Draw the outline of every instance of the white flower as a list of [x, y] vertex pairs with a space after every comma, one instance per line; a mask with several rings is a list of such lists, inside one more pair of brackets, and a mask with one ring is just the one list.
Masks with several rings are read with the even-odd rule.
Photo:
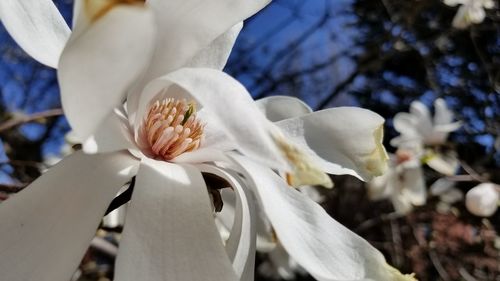
[[428, 108], [422, 103], [418, 101], [411, 102], [409, 113], [397, 113], [393, 120], [395, 129], [402, 135], [390, 141], [393, 146], [410, 145], [416, 142], [425, 145], [437, 145], [445, 143], [449, 133], [454, 131], [461, 127], [461, 122], [453, 122], [454, 117], [453, 112], [450, 111], [443, 99], [438, 99], [434, 102], [435, 112], [434, 117], [432, 118]]
[[[387, 154], [381, 144], [383, 119], [373, 112], [355, 108], [338, 108], [311, 113], [302, 103], [290, 98], [271, 98], [261, 103], [268, 115], [288, 119], [268, 121], [241, 84], [218, 70], [224, 65], [235, 38], [224, 33], [236, 34], [241, 25], [233, 26], [265, 5], [268, 1], [230, 0], [204, 1], [148, 1], [147, 5], [133, 1], [76, 1], [73, 32], [59, 59], [60, 36], [53, 36], [54, 30], [65, 29], [51, 1], [3, 1], [0, 5], [1, 16], [15, 39], [36, 58], [57, 66], [64, 109], [76, 137], [84, 143], [84, 152], [77, 152], [67, 157], [24, 190], [0, 205], [0, 269], [3, 278], [10, 281], [31, 280], [50, 281], [69, 280], [91, 240], [105, 210], [120, 188], [135, 176], [135, 188], [129, 207], [116, 263], [115, 280], [253, 280], [256, 235], [254, 197], [272, 225], [281, 244], [293, 259], [319, 280], [412, 280], [387, 265], [382, 254], [365, 241], [335, 221], [317, 204], [290, 186], [311, 183], [331, 184], [324, 171], [335, 174], [349, 174], [366, 179], [384, 172]], [[237, 201], [233, 226], [225, 246], [217, 230], [204, 177], [206, 173], [222, 179], [235, 190]], [[277, 110], [276, 101], [291, 105], [287, 112]], [[127, 93], [126, 109], [121, 103]], [[43, 54], [46, 49], [56, 50], [51, 54]], [[31, 20], [19, 22], [20, 16]], [[186, 66], [215, 68], [181, 68]]]
[[[409, 114], [404, 112], [396, 114], [393, 121], [395, 128], [401, 135], [391, 140], [391, 145], [410, 151], [418, 157], [422, 158], [422, 161], [435, 170], [446, 175], [454, 175], [458, 166], [458, 159], [453, 151], [445, 153], [435, 150], [434, 147], [445, 143], [450, 132], [457, 130], [461, 126], [461, 122], [453, 122], [454, 116], [447, 106], [443, 99], [437, 99], [434, 103], [435, 113], [433, 119], [428, 108], [422, 103], [418, 101], [411, 102]], [[425, 147], [430, 146], [430, 148]]]
[[482, 183], [469, 190], [466, 194], [466, 206], [469, 211], [473, 214], [477, 216], [486, 217], [492, 216], [497, 210], [500, 198], [499, 192], [500, 186], [492, 183]]
[[427, 198], [427, 194], [425, 181], [422, 168], [419, 159], [412, 151], [408, 150], [399, 149], [395, 155], [391, 155], [391, 159], [389, 168], [385, 174], [375, 178], [368, 183], [368, 194], [371, 200], [390, 199], [396, 212], [400, 214], [405, 214], [411, 211], [414, 206], [420, 206], [425, 204]]
[[495, 2], [492, 0], [444, 0], [444, 3], [449, 6], [454, 6], [461, 5], [456, 14], [453, 20], [452, 24], [454, 28], [462, 29], [466, 28], [472, 24], [477, 24], [482, 23], [486, 16], [485, 9], [493, 9], [495, 6]]

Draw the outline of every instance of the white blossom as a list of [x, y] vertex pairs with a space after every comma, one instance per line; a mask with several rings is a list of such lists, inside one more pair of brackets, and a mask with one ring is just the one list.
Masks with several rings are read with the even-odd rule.
[[484, 21], [486, 14], [485, 9], [493, 9], [495, 6], [495, 2], [492, 0], [443, 0], [446, 5], [454, 7], [455, 6], [460, 5], [460, 6], [454, 18], [452, 23], [453, 27], [460, 29], [464, 29], [473, 24], [478, 24]]

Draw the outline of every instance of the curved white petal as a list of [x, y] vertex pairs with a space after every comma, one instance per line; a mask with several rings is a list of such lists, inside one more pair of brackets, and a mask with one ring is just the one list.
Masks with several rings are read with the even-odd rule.
[[444, 3], [449, 6], [457, 6], [457, 5], [466, 3], [466, 2], [470, 0], [444, 0]]
[[427, 134], [431, 133], [433, 128], [433, 126], [430, 112], [427, 106], [422, 103], [418, 101], [415, 101], [411, 103], [410, 108], [410, 113], [414, 119], [415, 125], [415, 127], [422, 137], [423, 136], [427, 136]]
[[406, 137], [415, 138], [419, 137], [419, 133], [416, 128], [417, 124], [416, 125], [416, 120], [413, 115], [410, 114], [405, 112], [401, 112], [396, 114], [393, 119], [393, 123], [395, 130]]
[[430, 186], [429, 191], [431, 195], [435, 196], [439, 196], [449, 191], [455, 186], [455, 182], [450, 180], [445, 177], [444, 177], [437, 180]]
[[9, 33], [14, 39], [28, 54], [41, 63], [54, 68], [57, 68], [60, 55], [69, 37], [71, 32], [68, 26], [54, 4], [51, 0], [2, 0], [0, 3], [0, 18], [3, 24]]
[[452, 22], [452, 26], [458, 29], [464, 29], [468, 27], [471, 23], [468, 17], [468, 9], [465, 5], [461, 5], [454, 17]]
[[211, 68], [215, 69], [222, 70], [225, 66], [229, 57], [236, 40], [243, 26], [243, 22], [240, 22], [224, 33], [218, 37], [208, 46], [199, 51], [185, 66], [188, 67], [202, 67]]
[[127, 149], [137, 149], [133, 136], [133, 131], [130, 127], [126, 114], [117, 108], [108, 113], [109, 114], [92, 135], [83, 144], [82, 150], [87, 154], [112, 152]]
[[419, 167], [405, 168], [400, 176], [402, 179], [403, 188], [402, 193], [413, 205], [419, 206], [425, 204], [427, 197], [427, 193], [425, 181], [422, 168], [418, 166]]
[[309, 106], [299, 99], [294, 97], [284, 96], [270, 96], [255, 101], [259, 108], [270, 121], [275, 122], [307, 114], [313, 111]]
[[252, 195], [246, 187], [242, 186], [240, 182], [228, 172], [216, 167], [209, 165], [199, 165], [198, 167], [201, 171], [216, 175], [228, 181], [236, 194], [236, 199], [234, 209], [234, 222], [232, 226], [230, 235], [226, 243], [226, 250], [240, 281], [254, 281], [255, 256], [256, 244], [255, 207]]
[[328, 109], [281, 121], [276, 123], [285, 133], [289, 137], [297, 143], [301, 144], [301, 148], [309, 153], [327, 173], [336, 174], [350, 174], [369, 181], [373, 176], [381, 175], [387, 166], [388, 157], [382, 145], [383, 127], [384, 119], [377, 114], [365, 109], [350, 107], [340, 107]]
[[144, 69], [149, 61], [154, 41], [154, 25], [151, 11], [144, 7], [132, 5], [118, 5], [96, 20], [83, 32], [76, 37], [72, 38], [64, 50], [60, 61], [58, 75], [61, 91], [62, 104], [67, 118], [75, 133], [82, 142], [99, 126], [113, 109], [122, 103], [127, 89], [130, 85]]
[[[227, 141], [246, 155], [272, 167], [284, 169], [288, 167], [280, 150], [273, 139], [273, 134], [279, 133], [279, 129], [274, 126], [259, 110], [247, 90], [237, 81], [223, 72], [204, 68], [184, 68], [152, 81], [143, 91], [137, 112], [136, 120], [141, 120], [152, 102], [166, 98], [184, 98], [197, 101], [200, 108], [199, 116], [202, 121], [206, 122], [204, 132], [208, 139], [212, 135], [225, 136]], [[207, 147], [207, 144], [202, 142], [201, 147]], [[139, 126], [135, 126], [136, 136]], [[214, 146], [219, 143], [213, 142]]]
[[0, 205], [0, 268], [2, 280], [17, 281], [37, 280], [42, 281], [64, 281], [69, 280], [76, 269], [90, 242], [109, 203], [113, 198], [118, 190], [131, 178], [137, 164], [136, 160], [124, 153], [103, 154], [91, 156], [78, 152], [64, 159], [23, 190]]
[[158, 32], [157, 44], [152, 63], [143, 79], [135, 85], [134, 90], [130, 92], [128, 99], [129, 112], [130, 116], [136, 116], [134, 110], [139, 102], [138, 92], [150, 81], [189, 64], [189, 61], [205, 48], [225, 32], [235, 25], [256, 13], [272, 0], [206, 0], [202, 1], [194, 0], [173, 0], [169, 1], [159, 0], [148, 0], [148, 4], [155, 10]]
[[152, 8], [156, 15], [156, 19], [158, 28], [158, 38], [157, 45], [152, 64], [145, 78], [146, 83], [151, 80], [183, 66], [200, 51], [211, 43], [222, 34], [238, 23], [253, 15], [269, 3], [271, 0], [207, 0], [203, 1], [191, 0], [173, 0], [169, 1], [159, 0], [148, 0], [148, 3]]
[[425, 159], [425, 163], [430, 167], [436, 171], [447, 176], [451, 176], [455, 174], [459, 166], [459, 161], [454, 153], [442, 154], [438, 153], [436, 154], [432, 154]]
[[115, 281], [148, 281], [171, 280], [185, 281], [200, 280], [214, 281], [227, 280], [238, 280], [229, 260], [214, 222], [207, 189], [199, 170], [191, 166], [175, 164], [144, 158], [139, 169], [135, 188], [128, 211], [123, 234], [119, 249], [116, 265], [115, 276]]
[[452, 123], [454, 116], [453, 111], [449, 110], [445, 101], [445, 100], [439, 98], [435, 100], [434, 105], [435, 110], [434, 119], [434, 124], [437, 125], [443, 125], [447, 124]]
[[278, 176], [270, 170], [262, 167], [243, 157], [236, 155], [231, 156], [242, 166], [248, 178], [253, 184], [257, 197], [274, 228], [279, 240], [288, 253], [315, 278], [321, 281], [340, 280], [412, 280], [411, 276], [404, 276], [386, 264], [383, 255], [366, 241], [334, 220], [316, 203], [303, 194], [291, 188]]

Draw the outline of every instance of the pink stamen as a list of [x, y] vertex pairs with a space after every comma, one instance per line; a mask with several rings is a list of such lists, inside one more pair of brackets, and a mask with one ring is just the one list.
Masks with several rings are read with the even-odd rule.
[[191, 151], [199, 148], [203, 134], [204, 125], [199, 122], [196, 118], [196, 111], [193, 103], [188, 103], [185, 99], [179, 100], [168, 98], [161, 101], [157, 101], [151, 105], [148, 113], [144, 119], [140, 132], [142, 138], [149, 144], [150, 152], [160, 159], [170, 160], [187, 151]]

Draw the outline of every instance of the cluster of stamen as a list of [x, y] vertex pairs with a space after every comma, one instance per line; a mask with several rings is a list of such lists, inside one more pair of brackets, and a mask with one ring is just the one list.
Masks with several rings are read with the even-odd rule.
[[152, 154], [164, 160], [170, 160], [185, 152], [197, 149], [200, 145], [203, 134], [204, 125], [196, 118], [196, 110], [194, 101], [188, 103], [185, 99], [179, 100], [168, 98], [161, 101], [156, 101], [150, 108], [148, 113], [144, 119], [141, 129], [142, 136], [147, 139]]

